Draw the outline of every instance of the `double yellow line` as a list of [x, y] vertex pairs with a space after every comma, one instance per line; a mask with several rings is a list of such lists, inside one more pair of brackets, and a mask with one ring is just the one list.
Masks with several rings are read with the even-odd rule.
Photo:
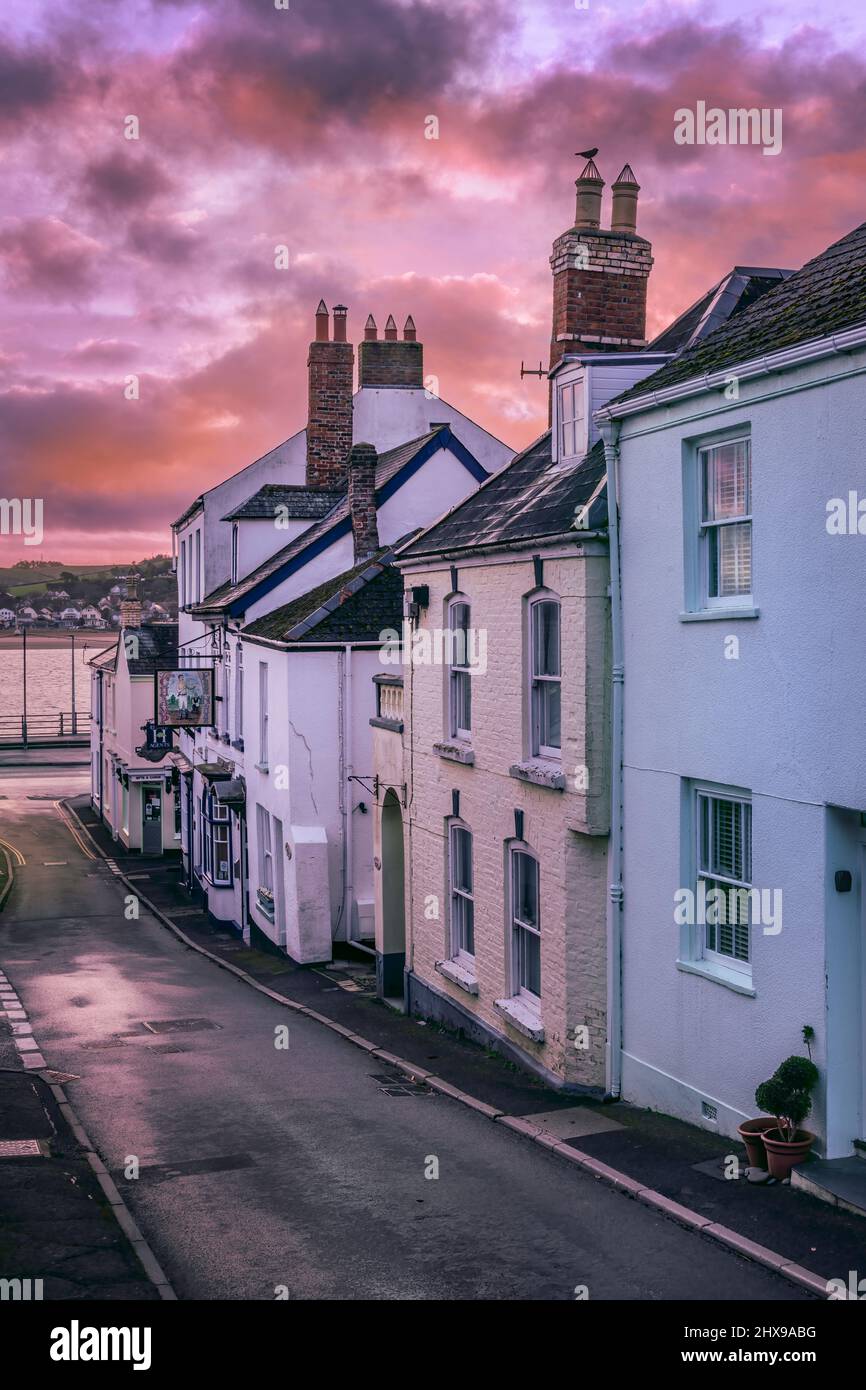
[[58, 800], [53, 805], [63, 823], [87, 859], [94, 860], [98, 857], [91, 849], [77, 828], [62, 802]]
[[24, 866], [26, 863], [25, 857], [21, 851], [0, 837], [0, 846], [11, 855], [19, 866]]

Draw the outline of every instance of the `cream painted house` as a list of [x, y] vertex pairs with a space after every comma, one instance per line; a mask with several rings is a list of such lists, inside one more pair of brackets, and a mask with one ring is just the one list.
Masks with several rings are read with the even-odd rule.
[[[608, 572], [602, 449], [551, 472], [549, 433], [397, 556], [413, 615], [402, 636], [404, 762], [413, 768], [405, 816], [409, 883], [406, 998], [410, 1011], [438, 1019], [512, 1055], [556, 1085], [603, 1089], [605, 1074], [605, 902], [609, 816], [607, 697]], [[375, 855], [380, 862], [381, 940], [393, 947], [393, 914], [400, 874], [393, 791], [387, 790], [376, 805]], [[384, 760], [376, 768], [382, 788], [408, 780], [386, 750], [389, 731], [380, 713], [375, 735]], [[395, 973], [384, 949], [381, 975], [393, 983]], [[395, 698], [380, 681], [380, 710]]]

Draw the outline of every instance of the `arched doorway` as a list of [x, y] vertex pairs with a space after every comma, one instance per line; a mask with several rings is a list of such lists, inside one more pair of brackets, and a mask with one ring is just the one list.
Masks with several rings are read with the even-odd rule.
[[384, 798], [382, 809], [382, 860], [381, 877], [383, 926], [381, 948], [377, 955], [378, 992], [382, 998], [402, 998], [406, 948], [405, 915], [404, 843], [402, 814], [399, 801], [394, 791], [389, 789]]

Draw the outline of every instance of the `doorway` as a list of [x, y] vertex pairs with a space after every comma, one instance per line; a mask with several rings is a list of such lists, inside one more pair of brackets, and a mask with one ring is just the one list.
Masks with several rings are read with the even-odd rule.
[[141, 850], [143, 854], [158, 855], [162, 854], [162, 785], [143, 784], [141, 789], [142, 805], [142, 833]]
[[394, 791], [389, 789], [384, 798], [382, 812], [382, 900], [383, 922], [381, 951], [377, 952], [378, 994], [385, 998], [402, 998], [404, 990], [404, 974], [406, 950], [404, 848], [403, 820], [400, 803]]

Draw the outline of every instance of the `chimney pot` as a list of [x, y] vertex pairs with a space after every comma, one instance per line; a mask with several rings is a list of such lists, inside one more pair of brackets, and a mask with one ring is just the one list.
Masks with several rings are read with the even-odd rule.
[[315, 333], [316, 341], [329, 341], [329, 311], [322, 298], [316, 311], [316, 326]]
[[638, 196], [640, 189], [630, 165], [626, 163], [616, 180], [612, 185], [612, 210], [611, 231], [635, 235]]
[[397, 325], [392, 315], [389, 315], [385, 326], [384, 337], [386, 341], [397, 341], [398, 337]]
[[416, 341], [417, 337], [416, 327], [413, 319], [410, 314], [406, 320], [404, 327], [403, 334], [404, 341]]
[[346, 343], [347, 339], [347, 307], [343, 305], [336, 305], [333, 310], [334, 318], [334, 342]]
[[377, 341], [377, 326], [371, 313], [366, 322], [364, 333], [364, 341]]
[[596, 229], [600, 227], [602, 193], [604, 182], [592, 158], [589, 158], [575, 184], [577, 192], [575, 222], [576, 227], [581, 228]]

